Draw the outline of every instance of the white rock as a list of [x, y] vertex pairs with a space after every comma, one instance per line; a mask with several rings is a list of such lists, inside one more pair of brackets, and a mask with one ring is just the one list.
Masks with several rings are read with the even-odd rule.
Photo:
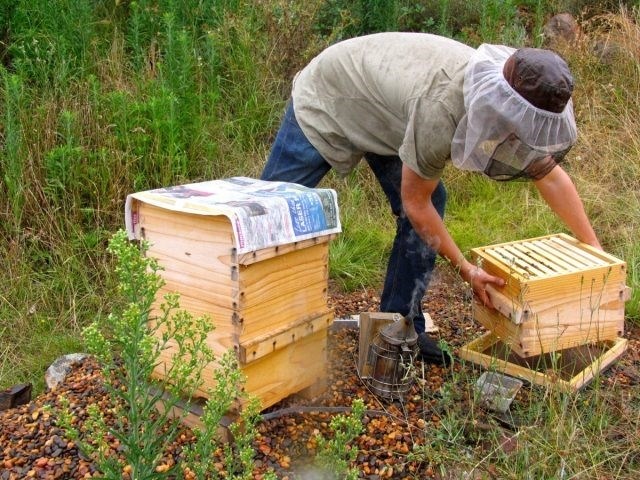
[[62, 356], [57, 359], [50, 365], [45, 373], [45, 381], [48, 389], [52, 390], [62, 383], [70, 371], [73, 365], [81, 361], [89, 355], [82, 353], [74, 353]]

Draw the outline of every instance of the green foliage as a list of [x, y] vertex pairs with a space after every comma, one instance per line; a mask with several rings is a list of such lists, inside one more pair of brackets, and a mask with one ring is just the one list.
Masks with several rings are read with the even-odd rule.
[[480, 22], [478, 32], [483, 42], [488, 43], [500, 43], [512, 46], [518, 46], [523, 44], [525, 39], [525, 32], [517, 16], [517, 6], [515, 2], [511, 0], [488, 0], [481, 3], [480, 18]]
[[357, 457], [357, 449], [348, 444], [360, 435], [364, 428], [362, 422], [366, 408], [362, 399], [353, 399], [351, 414], [344, 415], [340, 414], [333, 417], [329, 426], [333, 434], [333, 438], [327, 439], [321, 436], [316, 437], [318, 447], [315, 462], [320, 469], [324, 478], [328, 480], [357, 480], [359, 471], [349, 466]]
[[[196, 318], [180, 308], [178, 294], [166, 294], [157, 317], [152, 316], [152, 305], [163, 282], [157, 272], [159, 268], [156, 259], [144, 256], [149, 246], [142, 241], [140, 248], [128, 241], [125, 231], [120, 231], [112, 237], [108, 251], [117, 257], [115, 272], [119, 280], [118, 290], [124, 301], [122, 310], [110, 313], [106, 327], [94, 322], [84, 330], [87, 346], [102, 362], [106, 386], [111, 398], [115, 423], [107, 423], [104, 410], [90, 409], [84, 435], [70, 422], [68, 413], [63, 413], [60, 422], [85, 453], [92, 456], [106, 478], [119, 479], [126, 466], [132, 479], [155, 479], [163, 454], [176, 437], [186, 412], [175, 416], [174, 411], [182, 399], [190, 400], [201, 386], [203, 370], [214, 360], [214, 355], [207, 343], [207, 335], [212, 328], [210, 320], [204, 316]], [[199, 473], [201, 479], [211, 468], [210, 460], [218, 424], [222, 416], [241, 395], [243, 381], [233, 352], [229, 352], [220, 362], [216, 378], [219, 382], [208, 401], [203, 419], [206, 427], [196, 435], [197, 440], [187, 456], [186, 466]], [[258, 407], [252, 406], [243, 417], [249, 427], [241, 433], [238, 451], [227, 450], [225, 457], [230, 474], [239, 474], [230, 478], [248, 478], [252, 469], [252, 458], [246, 454], [254, 436]], [[161, 380], [152, 379], [152, 373], [166, 353], [170, 352]], [[122, 459], [109, 450], [108, 439], [110, 435], [118, 439], [122, 448]]]
[[2, 82], [2, 100], [4, 105], [3, 112], [4, 140], [0, 158], [0, 169], [3, 173], [2, 180], [5, 195], [8, 200], [11, 213], [11, 225], [16, 232], [20, 224], [25, 197], [24, 190], [29, 187], [23, 183], [24, 162], [23, 157], [23, 130], [20, 117], [25, 105], [25, 91], [22, 78], [16, 74], [11, 74], [4, 68], [0, 68], [0, 78]]
[[362, 33], [370, 33], [397, 30], [397, 19], [399, 4], [398, 0], [361, 0], [362, 22]]
[[363, 8], [367, 2], [364, 0], [356, 2], [352, 2], [341, 0], [329, 0], [322, 5], [317, 14], [316, 27], [321, 34], [326, 36], [331, 35], [334, 31], [335, 40], [340, 40], [371, 32], [366, 31], [367, 26], [372, 27], [375, 23], [376, 19], [368, 15], [369, 26], [365, 24], [365, 12]]
[[[417, 382], [424, 386], [422, 393], [425, 404], [430, 405], [427, 417], [420, 425], [422, 441], [416, 443], [408, 459], [429, 465], [435, 474], [443, 478], [495, 478], [514, 479], [565, 478], [594, 478], [610, 476], [621, 479], [633, 478], [638, 467], [640, 448], [637, 442], [638, 416], [631, 412], [640, 406], [637, 401], [628, 401], [635, 396], [635, 391], [623, 393], [611, 382], [606, 382], [598, 375], [592, 384], [579, 393], [562, 392], [556, 385], [547, 387], [533, 386], [521, 391], [505, 415], [487, 411], [476, 387], [479, 371], [473, 368], [463, 368], [452, 372], [438, 390], [429, 389], [429, 371], [424, 369]], [[544, 373], [559, 372], [552, 367]], [[612, 433], [619, 436], [612, 442]], [[437, 422], [430, 421], [436, 416]]]
[[[200, 420], [202, 427], [194, 431], [196, 441], [184, 447], [184, 466], [198, 479], [226, 478], [239, 480], [252, 478], [254, 449], [253, 443], [257, 435], [257, 424], [260, 419], [260, 406], [256, 398], [249, 399], [242, 409], [238, 420], [231, 424], [230, 431], [234, 441], [222, 445], [222, 457], [224, 465], [224, 474], [220, 473], [215, 465], [218, 460], [218, 451], [221, 447], [219, 443], [211, 441], [217, 437], [222, 420], [233, 408], [238, 398], [246, 398], [246, 394], [239, 388], [244, 382], [235, 352], [230, 351], [223, 355], [215, 372], [215, 386], [210, 393], [210, 398], [216, 400], [205, 403]], [[271, 471], [265, 475], [265, 480], [273, 479]]]
[[544, 47], [543, 43], [544, 37], [543, 29], [545, 21], [545, 17], [547, 9], [546, 6], [547, 0], [534, 0], [531, 7], [533, 20], [533, 26], [530, 34], [531, 42], [533, 47], [542, 48]]
[[76, 143], [73, 130], [76, 119], [74, 113], [68, 110], [62, 112], [60, 116], [60, 127], [59, 136], [62, 141], [60, 146], [55, 147], [45, 155], [44, 168], [44, 191], [53, 199], [63, 205], [65, 200], [77, 198], [75, 194], [82, 189], [83, 181], [81, 170], [85, 164], [83, 148]]
[[[243, 2], [230, 0], [200, 1], [151, 0], [76, 2], [9, 0], [0, 11], [2, 41], [0, 159], [1, 182], [0, 214], [0, 312], [0, 388], [30, 380], [42, 390], [42, 372], [58, 355], [83, 349], [79, 333], [92, 319], [106, 325], [106, 312], [124, 311], [123, 299], [114, 294], [116, 279], [106, 250], [110, 233], [121, 227], [124, 201], [128, 193], [183, 182], [237, 175], [258, 176], [296, 70], [328, 43], [362, 33], [387, 29], [439, 33], [463, 40], [474, 46], [484, 41], [539, 45], [542, 24], [552, 14], [567, 10], [579, 16], [587, 40], [563, 52], [576, 78], [574, 104], [581, 135], [566, 163], [606, 250], [627, 261], [632, 300], [626, 304], [629, 321], [639, 322], [640, 274], [637, 232], [640, 225], [638, 111], [637, 13], [622, 15], [617, 1], [595, 2], [420, 0], [353, 2], [338, 0]], [[564, 447], [574, 441], [588, 454], [568, 456], [573, 463], [564, 469], [576, 478], [613, 477], [622, 470], [613, 463], [638, 459], [636, 450], [623, 451], [624, 442], [615, 441], [623, 430], [631, 445], [637, 445], [637, 402], [616, 403], [615, 395], [584, 404], [562, 398], [533, 399], [524, 411], [534, 426], [518, 435], [528, 440], [516, 460], [500, 453], [498, 439], [473, 432], [474, 410], [458, 417], [443, 408], [434, 392], [432, 397], [445, 421], [437, 432], [429, 431], [429, 448], [421, 453], [427, 462], [470, 464], [467, 473], [493, 460], [503, 478], [561, 478]], [[498, 184], [452, 170], [445, 172], [450, 201], [445, 222], [464, 252], [476, 246], [565, 230], [528, 183]], [[331, 279], [344, 288], [379, 287], [395, 226], [386, 201], [375, 181], [360, 171], [342, 183], [329, 177], [338, 191], [344, 231], [331, 245], [329, 266]], [[616, 44], [614, 62], [609, 63], [591, 48], [592, 41], [604, 38]], [[496, 442], [494, 455], [487, 459], [473, 457], [479, 441]], [[442, 396], [462, 403], [461, 379]], [[203, 444], [193, 463], [210, 461]], [[614, 13], [589, 19], [588, 12], [603, 14]]]
[[445, 220], [449, 230], [463, 252], [467, 252], [474, 247], [509, 241], [515, 238], [531, 238], [562, 230], [561, 224], [548, 207], [539, 197], [533, 185], [526, 182], [495, 182], [478, 175], [468, 174], [459, 175], [453, 178], [448, 177], [454, 172], [446, 172], [446, 182], [448, 193], [448, 202]]
[[332, 35], [334, 39], [339, 40], [365, 34], [384, 31], [419, 31], [433, 33], [463, 40], [473, 45], [481, 43], [501, 43], [517, 47], [526, 43], [530, 37], [537, 46], [541, 40], [540, 35], [544, 19], [543, 11], [550, 11], [550, 6], [543, 0], [534, 0], [527, 2], [508, 0], [491, 0], [480, 2], [467, 2], [460, 0], [425, 0], [416, 2], [404, 0], [362, 0], [358, 2], [352, 2], [341, 0], [331, 0], [323, 3], [317, 15], [316, 28], [324, 35]]
[[390, 213], [380, 212], [381, 208], [390, 209], [388, 206], [380, 207], [377, 203], [380, 199], [375, 199], [377, 191], [371, 180], [356, 173], [337, 186], [341, 205], [342, 234], [331, 242], [329, 263], [330, 277], [345, 290], [350, 291], [364, 287], [373, 287], [379, 283], [386, 264], [386, 257], [389, 252], [395, 225]]
[[[124, 299], [124, 309], [120, 312], [113, 312], [108, 319], [109, 333], [106, 337], [101, 326], [94, 322], [83, 331], [89, 351], [99, 357], [104, 366], [106, 384], [116, 409], [116, 425], [107, 427], [101, 411], [93, 410], [87, 436], [83, 439], [78, 432], [72, 433], [78, 439], [83, 450], [94, 457], [106, 478], [120, 478], [124, 467], [130, 464], [132, 479], [156, 478], [155, 470], [166, 446], [174, 440], [180, 421], [172, 418], [168, 412], [177, 404], [180, 394], [190, 398], [200, 385], [202, 369], [214, 358], [205, 341], [208, 325], [206, 318], [192, 319], [185, 311], [178, 311], [178, 295], [166, 295], [159, 319], [150, 318], [151, 307], [162, 281], [157, 273], [158, 267], [156, 260], [144, 256], [147, 247], [143, 244], [140, 250], [128, 241], [122, 230], [113, 237], [108, 250], [118, 258], [116, 273], [120, 281], [118, 290]], [[172, 355], [173, 364], [165, 371], [166, 384], [152, 381], [151, 374], [163, 350], [167, 349], [170, 340], [176, 341], [176, 350]], [[124, 460], [119, 460], [108, 454], [105, 431], [117, 436], [124, 448]], [[156, 413], [156, 402], [163, 402], [163, 413]], [[155, 335], [162, 327], [161, 342]], [[163, 397], [166, 388], [169, 397]]]
[[60, 0], [53, 2], [45, 0], [17, 0], [9, 20], [11, 27], [10, 33], [12, 40], [8, 50], [12, 66], [19, 75], [40, 86], [53, 85], [62, 88], [70, 81], [87, 71], [91, 66], [90, 50], [95, 47], [100, 36], [97, 29], [98, 25], [94, 20], [95, 6], [92, 2], [77, 2], [69, 0]]
[[436, 22], [437, 28], [437, 33], [444, 36], [450, 37], [454, 36], [450, 26], [451, 18], [451, 6], [449, 0], [441, 0], [439, 7], [438, 18]]
[[[638, 467], [637, 456], [639, 451], [634, 439], [638, 427], [637, 416], [631, 415], [630, 419], [620, 413], [626, 409], [621, 402], [621, 392], [611, 385], [603, 386], [597, 379], [595, 385], [581, 395], [542, 390], [534, 392], [530, 403], [517, 411], [526, 426], [518, 431], [518, 448], [509, 456], [497, 456], [498, 471], [509, 478], [563, 478], [597, 477], [603, 475], [605, 471], [616, 472], [614, 478], [633, 478]], [[612, 432], [621, 432], [618, 441], [613, 442], [609, 439]], [[576, 454], [582, 451], [589, 453], [585, 456]]]
[[[22, 383], [32, 383], [34, 391], [44, 391], [45, 383], [43, 373], [52, 362], [59, 357], [68, 353], [82, 351], [84, 347], [82, 342], [69, 326], [55, 323], [45, 312], [38, 312], [37, 301], [30, 305], [33, 310], [25, 313], [23, 318], [20, 311], [15, 309], [23, 305], [5, 303], [0, 316], [0, 342], [3, 346], [2, 353], [0, 357], [0, 379], [4, 380], [9, 379], [15, 384]], [[30, 328], [24, 332], [18, 332], [11, 326], [17, 323], [28, 322]], [[7, 288], [2, 290], [11, 293]], [[38, 376], [33, 376], [36, 371]], [[16, 298], [12, 297], [16, 303]]]
[[325, 35], [330, 33], [338, 40], [371, 33], [387, 31], [421, 31], [449, 36], [460, 36], [469, 25], [478, 23], [479, 9], [484, 9], [483, 22], [499, 22], [504, 19], [502, 10], [497, 6], [489, 11], [486, 10], [485, 2], [466, 2], [459, 0], [425, 0], [421, 1], [395, 0], [361, 0], [357, 2], [342, 0], [331, 0], [324, 2], [317, 15], [317, 29]]
[[[441, 474], [445, 476], [447, 466], [454, 457], [469, 451], [469, 444], [472, 440], [466, 430], [466, 425], [476, 417], [473, 405], [460, 408], [460, 404], [468, 397], [469, 393], [468, 389], [469, 385], [468, 378], [464, 378], [461, 374], [452, 371], [452, 378], [446, 381], [438, 391], [434, 392], [426, 388], [428, 373], [423, 364], [421, 371], [417, 372], [417, 383], [423, 387], [422, 394], [424, 401], [432, 406], [428, 415], [437, 415], [439, 419], [438, 423], [431, 429], [426, 429], [422, 432], [425, 441], [417, 443], [407, 457], [411, 460], [419, 460], [439, 468]], [[429, 425], [429, 419], [425, 419], [424, 425]]]

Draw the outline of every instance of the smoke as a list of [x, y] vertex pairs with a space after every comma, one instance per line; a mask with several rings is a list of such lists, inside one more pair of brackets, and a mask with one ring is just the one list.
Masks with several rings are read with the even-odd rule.
[[325, 480], [329, 479], [336, 478], [336, 474], [328, 471], [324, 471], [316, 467], [308, 467], [301, 471], [296, 474], [296, 478], [303, 480]]
[[409, 314], [410, 318], [414, 318], [420, 314], [420, 307], [422, 299], [430, 282], [435, 263], [436, 251], [440, 243], [440, 238], [437, 236], [430, 236], [426, 244], [413, 229], [412, 233], [409, 237], [407, 243], [409, 248], [414, 247], [416, 251], [420, 254], [420, 258], [427, 266], [425, 274], [422, 279], [418, 278], [415, 279], [411, 297], [410, 309]]

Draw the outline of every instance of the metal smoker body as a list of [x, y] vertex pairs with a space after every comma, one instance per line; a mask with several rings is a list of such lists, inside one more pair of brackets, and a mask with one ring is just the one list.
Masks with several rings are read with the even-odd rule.
[[402, 399], [412, 385], [414, 379], [410, 370], [417, 353], [417, 340], [418, 336], [413, 325], [413, 321], [398, 314], [394, 314], [394, 321], [380, 330], [369, 346], [367, 357], [367, 363], [371, 368], [371, 376], [362, 378], [375, 394], [389, 400]]

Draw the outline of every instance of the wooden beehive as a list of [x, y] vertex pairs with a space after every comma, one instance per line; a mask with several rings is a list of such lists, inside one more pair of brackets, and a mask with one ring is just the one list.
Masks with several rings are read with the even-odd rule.
[[[152, 314], [158, 313], [164, 295], [171, 292], [180, 293], [180, 307], [197, 317], [203, 315], [210, 316], [213, 328], [206, 341], [218, 357], [230, 349], [236, 350], [246, 380], [245, 391], [259, 399], [264, 409], [289, 395], [325, 382], [327, 330], [333, 320], [333, 312], [327, 305], [328, 259], [329, 242], [336, 234], [329, 234], [243, 253], [238, 252], [229, 216], [191, 213], [146, 202], [139, 198], [131, 198], [129, 205], [130, 215], [135, 219], [134, 236], [149, 241], [148, 255], [155, 257], [163, 269], [159, 272], [165, 283], [158, 293]], [[198, 394], [206, 399], [208, 389], [214, 386], [215, 363], [205, 368], [203, 389]], [[154, 373], [161, 378], [167, 362], [171, 362], [172, 349], [167, 349]]]
[[521, 357], [527, 357], [606, 340], [613, 340], [622, 335], [624, 328], [624, 305], [629, 296], [630, 290], [626, 285], [626, 263], [613, 256], [578, 241], [565, 233], [472, 249], [472, 259], [486, 271], [505, 280], [505, 286], [499, 289], [488, 288], [488, 294], [497, 310], [492, 310], [478, 304], [474, 305], [474, 319], [493, 333]]

